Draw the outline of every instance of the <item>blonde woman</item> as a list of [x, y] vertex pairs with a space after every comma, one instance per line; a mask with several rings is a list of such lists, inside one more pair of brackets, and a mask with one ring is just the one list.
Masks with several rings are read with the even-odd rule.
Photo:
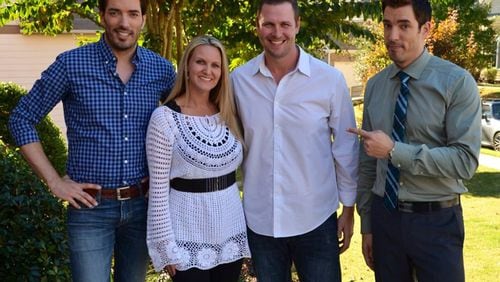
[[243, 151], [241, 143], [241, 132], [237, 118], [229, 79], [227, 58], [222, 44], [216, 39], [210, 36], [200, 36], [193, 39], [187, 47], [178, 69], [178, 76], [174, 87], [165, 104], [154, 111], [149, 124], [146, 140], [146, 147], [150, 177], [147, 242], [150, 255], [156, 271], [166, 270], [175, 282], [189, 281], [204, 282], [222, 281], [235, 282], [239, 277], [243, 258], [250, 256], [243, 211], [235, 178], [235, 171], [242, 161]]

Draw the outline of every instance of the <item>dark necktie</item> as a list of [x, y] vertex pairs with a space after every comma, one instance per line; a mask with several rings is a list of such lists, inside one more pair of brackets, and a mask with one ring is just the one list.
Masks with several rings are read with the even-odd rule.
[[[397, 99], [395, 107], [393, 124], [392, 137], [395, 142], [404, 142], [404, 139], [406, 127], [406, 116], [408, 104], [408, 97], [409, 92], [408, 85], [409, 75], [401, 71], [398, 74], [401, 82], [400, 91]], [[390, 160], [388, 162], [388, 169], [386, 179], [384, 198], [384, 205], [390, 210], [396, 209], [398, 202], [398, 196], [400, 172], [399, 169], [394, 166]]]

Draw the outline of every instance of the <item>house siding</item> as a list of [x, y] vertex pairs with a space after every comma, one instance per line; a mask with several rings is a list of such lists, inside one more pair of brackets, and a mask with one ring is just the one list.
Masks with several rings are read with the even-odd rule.
[[[29, 90], [40, 76], [41, 72], [47, 68], [54, 61], [58, 54], [77, 47], [76, 34], [62, 34], [55, 36], [33, 35], [27, 36], [20, 34], [0, 34], [0, 81], [5, 82], [13, 82]], [[66, 129], [62, 112], [62, 106], [60, 102], [51, 112], [49, 115], [61, 130], [65, 137]]]
[[492, 0], [490, 1], [491, 5], [491, 9], [490, 14], [492, 16], [496, 16], [500, 15], [500, 1], [498, 0]]
[[63, 34], [56, 36], [33, 35], [27, 36], [19, 34], [0, 34], [0, 81], [7, 82], [13, 82], [20, 85], [29, 90], [37, 79], [40, 77], [41, 72], [49, 66], [61, 52], [77, 47], [76, 42], [76, 36], [72, 34]]

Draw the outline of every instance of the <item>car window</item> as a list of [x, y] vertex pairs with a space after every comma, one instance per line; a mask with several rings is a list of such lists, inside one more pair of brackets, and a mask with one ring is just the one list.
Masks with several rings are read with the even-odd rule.
[[496, 119], [500, 119], [500, 103], [494, 103], [496, 104], [492, 104], [492, 116]]
[[491, 106], [488, 104], [482, 104], [482, 112], [483, 116], [485, 116], [489, 118], [490, 116], [491, 118], [491, 109], [490, 111]]

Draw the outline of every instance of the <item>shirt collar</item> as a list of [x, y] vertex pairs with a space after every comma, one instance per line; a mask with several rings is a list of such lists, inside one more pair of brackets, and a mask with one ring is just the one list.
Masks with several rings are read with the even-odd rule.
[[[307, 76], [310, 76], [310, 61], [308, 55], [303, 49], [298, 46], [297, 47], [299, 50], [299, 59], [297, 64], [295, 68], [292, 72], [298, 71]], [[255, 75], [260, 72], [263, 75], [268, 76], [272, 76], [271, 73], [265, 64], [264, 52], [263, 52], [257, 56], [251, 72], [254, 76]]]
[[[111, 48], [104, 38], [105, 37], [105, 33], [103, 33], [100, 39], [97, 44], [100, 51], [103, 57], [106, 62], [112, 61], [116, 61], [116, 58], [113, 53]], [[135, 54], [132, 60], [132, 64], [138, 65], [144, 55], [143, 54], [144, 50], [138, 46], [137, 46]]]
[[389, 77], [392, 78], [396, 77], [399, 72], [403, 71], [408, 74], [411, 78], [415, 79], [419, 79], [423, 72], [425, 67], [431, 58], [432, 56], [428, 51], [425, 47], [421, 55], [412, 63], [404, 69], [401, 69], [394, 64], [391, 65], [391, 68], [389, 72]]

